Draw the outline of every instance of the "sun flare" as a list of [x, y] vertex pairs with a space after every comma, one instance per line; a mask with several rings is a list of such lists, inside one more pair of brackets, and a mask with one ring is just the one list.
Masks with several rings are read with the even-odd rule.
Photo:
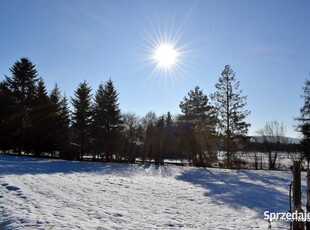
[[182, 28], [173, 28], [174, 23], [171, 23], [171, 25], [162, 25], [150, 23], [149, 27], [146, 27], [142, 34], [143, 38], [143, 42], [141, 44], [142, 49], [141, 50], [141, 61], [147, 62], [147, 66], [151, 67], [148, 79], [150, 79], [162, 82], [166, 84], [168, 83], [175, 84], [182, 79], [188, 74], [187, 70], [189, 67], [188, 62], [188, 58], [191, 51], [189, 48], [189, 44], [184, 42], [182, 38], [183, 31]]
[[157, 63], [159, 68], [163, 68], [167, 69], [173, 66], [177, 61], [179, 55], [177, 51], [172, 45], [168, 44], [161, 44], [155, 49], [153, 58]]

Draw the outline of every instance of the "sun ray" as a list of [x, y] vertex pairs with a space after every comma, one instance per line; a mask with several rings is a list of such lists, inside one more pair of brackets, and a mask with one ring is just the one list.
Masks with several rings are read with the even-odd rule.
[[186, 79], [189, 74], [187, 70], [190, 62], [191, 51], [189, 48], [189, 43], [184, 43], [185, 25], [188, 18], [182, 22], [176, 21], [172, 17], [170, 22], [154, 21], [154, 18], [150, 16], [146, 24], [147, 26], [143, 26], [140, 32], [141, 39], [139, 44], [142, 49], [140, 53], [140, 61], [146, 64], [139, 66], [150, 69], [148, 76], [146, 76], [148, 81], [156, 82], [159, 84], [162, 82], [170, 86], [181, 82]]

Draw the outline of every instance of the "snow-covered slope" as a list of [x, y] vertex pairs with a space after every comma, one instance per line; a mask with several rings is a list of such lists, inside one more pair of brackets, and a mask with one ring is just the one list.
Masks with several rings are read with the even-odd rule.
[[[288, 211], [288, 186], [291, 180], [291, 173], [287, 171], [265, 171], [243, 170], [208, 169], [189, 167], [143, 165], [133, 164], [121, 164], [94, 162], [79, 162], [0, 155], [0, 210], [1, 220], [0, 229], [118, 229], [264, 229], [268, 229], [268, 222], [263, 219], [263, 211], [273, 211], [284, 212]], [[278, 223], [272, 222], [272, 229], [280, 229], [287, 228], [287, 223]]]

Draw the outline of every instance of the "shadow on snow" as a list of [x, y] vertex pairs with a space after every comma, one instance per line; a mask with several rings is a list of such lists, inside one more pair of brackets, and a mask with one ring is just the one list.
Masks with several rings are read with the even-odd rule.
[[244, 170], [206, 169], [198, 168], [192, 170], [183, 172], [181, 175], [177, 176], [177, 179], [190, 183], [196, 186], [199, 186], [205, 189], [204, 195], [211, 198], [213, 202], [222, 205], [227, 205], [235, 209], [248, 208], [257, 212], [263, 217], [264, 211], [277, 212], [285, 212], [289, 211], [289, 199], [288, 195], [289, 191], [289, 186], [292, 177], [290, 171], [262, 171]]

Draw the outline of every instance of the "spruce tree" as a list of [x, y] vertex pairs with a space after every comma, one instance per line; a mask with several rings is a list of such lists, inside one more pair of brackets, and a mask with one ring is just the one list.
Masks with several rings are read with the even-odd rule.
[[68, 100], [65, 94], [61, 99], [60, 103], [59, 112], [60, 117], [61, 121], [61, 127], [64, 131], [65, 130], [69, 129], [70, 125], [70, 112], [68, 104]]
[[[198, 166], [205, 166], [206, 164], [210, 164], [213, 157], [213, 150], [215, 146], [214, 136], [217, 119], [216, 114], [214, 108], [210, 103], [208, 98], [197, 85], [193, 91], [192, 89], [180, 104], [182, 115], [181, 113], [180, 119], [189, 122], [193, 125], [195, 133], [196, 143], [200, 146], [197, 146], [197, 152], [193, 158], [194, 162], [193, 163]], [[208, 156], [204, 153], [208, 152]]]
[[97, 91], [96, 92], [94, 101], [93, 112], [92, 134], [93, 139], [94, 153], [95, 151], [94, 157], [99, 154], [104, 152], [104, 135], [106, 122], [105, 121], [106, 107], [106, 103], [105, 92], [103, 84], [100, 84]]
[[2, 150], [4, 154], [7, 150], [11, 149], [16, 146], [11, 145], [13, 141], [12, 136], [13, 131], [12, 129], [11, 114], [12, 106], [14, 106], [14, 102], [11, 96], [11, 91], [9, 90], [7, 82], [3, 81], [4, 82], [0, 82], [0, 134], [0, 150]]
[[248, 96], [242, 96], [242, 90], [239, 90], [240, 82], [236, 80], [235, 74], [228, 64], [226, 65], [219, 79], [215, 86], [217, 91], [210, 96], [213, 100], [219, 116], [219, 128], [225, 140], [225, 146], [227, 162], [228, 166], [232, 167], [231, 156], [238, 148], [238, 142], [246, 135], [248, 131], [249, 123], [245, 122], [245, 118], [250, 114], [250, 111], [244, 109], [247, 103], [246, 100]]
[[171, 126], [173, 122], [173, 120], [170, 112], [168, 112], [166, 116], [165, 121], [166, 126]]
[[83, 156], [86, 151], [89, 150], [90, 140], [90, 136], [92, 116], [92, 111], [91, 100], [92, 96], [91, 93], [91, 89], [88, 85], [86, 81], [79, 84], [77, 89], [74, 93], [74, 98], [71, 99], [74, 109], [72, 119], [74, 131], [74, 137], [75, 143], [79, 146], [80, 154], [79, 159], [83, 160]]
[[52, 156], [57, 150], [62, 158], [69, 159], [73, 158], [70, 149], [69, 127], [70, 125], [70, 112], [68, 106], [68, 102], [66, 96], [61, 97], [61, 92], [56, 83], [50, 94], [51, 108], [52, 106], [51, 113], [51, 122], [54, 128], [52, 129], [51, 134]]
[[214, 133], [217, 120], [216, 115], [214, 108], [210, 103], [208, 98], [198, 86], [196, 86], [194, 90], [190, 90], [187, 97], [184, 97], [184, 101], [180, 102], [180, 108], [182, 113], [181, 115], [181, 119], [184, 120], [189, 121], [194, 124], [197, 128], [198, 129], [208, 129], [209, 132]]
[[64, 95], [61, 99], [59, 108], [59, 112], [60, 124], [59, 126], [60, 134], [58, 138], [58, 142], [60, 154], [60, 158], [61, 157], [65, 159], [73, 159], [74, 157], [73, 152], [72, 154], [70, 142], [71, 141], [69, 133], [71, 120], [70, 122], [70, 111], [69, 109], [67, 97]]
[[106, 160], [112, 160], [112, 158], [115, 153], [120, 135], [120, 132], [122, 128], [122, 121], [121, 112], [119, 108], [118, 98], [118, 94], [111, 79], [110, 79], [104, 84], [103, 95], [104, 100], [103, 109], [103, 122], [101, 125], [103, 133], [104, 143], [104, 151], [106, 155]]
[[11, 111], [12, 133], [12, 140], [14, 140], [19, 156], [23, 150], [29, 143], [30, 139], [28, 138], [31, 126], [29, 118], [29, 113], [33, 108], [33, 104], [35, 99], [36, 87], [38, 79], [37, 71], [34, 64], [32, 64], [30, 60], [26, 58], [21, 58], [19, 61], [15, 62], [11, 69], [12, 77], [5, 77], [8, 87], [11, 92], [12, 99], [14, 104]]
[[52, 157], [56, 151], [59, 151], [60, 147], [59, 141], [62, 139], [61, 126], [60, 128], [61, 119], [59, 114], [60, 112], [60, 99], [61, 101], [60, 90], [57, 85], [56, 83], [49, 96], [49, 97], [51, 104], [51, 112], [50, 117], [51, 115], [51, 121], [50, 121], [53, 128], [51, 131], [50, 136], [51, 138], [50, 147], [51, 145]]
[[304, 103], [300, 110], [300, 117], [295, 119], [298, 121], [297, 130], [302, 133], [301, 150], [303, 155], [306, 159], [307, 161], [307, 168], [309, 168], [310, 156], [310, 80], [306, 80], [304, 84], [305, 84], [303, 88], [303, 93], [302, 98], [304, 99]]
[[51, 104], [47, 92], [44, 82], [41, 77], [39, 81], [37, 87], [36, 94], [32, 109], [29, 114], [31, 127], [30, 130], [31, 146], [28, 148], [33, 150], [36, 156], [41, 156], [42, 153], [50, 151], [50, 142], [51, 144], [50, 134], [54, 127], [52, 126], [51, 121]]

